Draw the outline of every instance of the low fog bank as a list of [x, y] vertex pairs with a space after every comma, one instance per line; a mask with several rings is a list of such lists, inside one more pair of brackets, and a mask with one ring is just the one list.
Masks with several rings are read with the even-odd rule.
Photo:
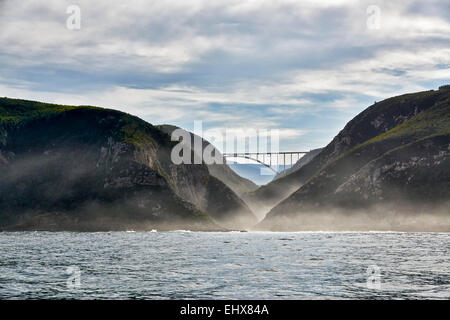
[[187, 222], [182, 221], [169, 223], [156, 223], [152, 221], [125, 221], [122, 219], [116, 219], [107, 217], [99, 219], [92, 219], [88, 221], [76, 221], [68, 217], [60, 217], [58, 218], [46, 216], [41, 216], [30, 221], [17, 225], [10, 226], [0, 229], [0, 232], [13, 232], [36, 231], [59, 232], [107, 232], [134, 231], [138, 232], [161, 231], [190, 230], [188, 231], [221, 232], [230, 231], [230, 230], [217, 225]]
[[224, 219], [216, 219], [212, 218], [213, 222], [222, 228], [226, 228], [226, 230], [246, 230], [251, 227], [255, 225], [255, 223], [261, 221], [260, 219], [256, 220], [255, 218], [249, 217], [239, 212], [232, 212], [228, 218]]
[[450, 203], [442, 206], [416, 209], [404, 206], [402, 209], [378, 205], [367, 209], [353, 210], [349, 210], [337, 208], [317, 209], [311, 209], [296, 213], [273, 216], [269, 214], [264, 220], [250, 230], [254, 231], [394, 231], [417, 232], [450, 232]]
[[19, 222], [0, 227], [0, 231], [47, 231], [60, 232], [64, 231], [73, 232], [98, 232], [121, 231], [151, 231], [155, 230], [162, 231], [181, 230], [204, 231], [228, 231], [228, 229], [222, 227], [210, 220], [200, 217], [197, 219], [176, 217], [174, 213], [170, 218], [156, 219], [148, 215], [142, 216], [135, 211], [117, 207], [95, 206], [90, 206], [84, 210], [76, 210], [69, 212], [58, 212], [44, 213], [28, 212], [23, 215]]
[[[292, 185], [280, 187], [271, 186], [270, 190], [258, 191], [262, 194], [250, 193], [242, 194], [241, 196], [242, 200], [246, 203], [258, 219], [259, 221], [263, 220], [269, 211], [274, 207], [287, 198], [300, 188], [303, 184], [297, 183]], [[260, 187], [264, 188], [265, 186]]]

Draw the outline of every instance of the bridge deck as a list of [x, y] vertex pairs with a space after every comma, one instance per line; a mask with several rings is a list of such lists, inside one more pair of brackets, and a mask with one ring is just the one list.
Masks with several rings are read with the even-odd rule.
[[275, 155], [294, 154], [305, 154], [309, 152], [310, 151], [290, 151], [286, 152], [248, 152], [230, 153], [223, 153], [223, 156], [229, 157], [241, 155]]

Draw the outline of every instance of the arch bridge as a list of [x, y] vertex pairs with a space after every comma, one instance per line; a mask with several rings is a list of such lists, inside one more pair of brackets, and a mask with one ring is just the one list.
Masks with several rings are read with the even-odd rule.
[[[309, 152], [307, 151], [291, 151], [289, 152], [265, 152], [267, 153], [259, 152], [223, 153], [224, 163], [226, 163], [226, 158], [242, 158], [252, 160], [265, 166], [277, 174], [280, 172], [279, 169], [282, 165], [284, 171], [288, 162], [291, 166], [302, 157], [300, 156]], [[274, 164], [276, 168], [275, 170], [273, 164]], [[295, 160], [295, 162], [292, 161]]]

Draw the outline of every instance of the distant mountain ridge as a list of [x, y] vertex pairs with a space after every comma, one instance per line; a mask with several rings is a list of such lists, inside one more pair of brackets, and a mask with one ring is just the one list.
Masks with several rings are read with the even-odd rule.
[[276, 174], [272, 170], [265, 166], [259, 163], [241, 163], [232, 161], [228, 161], [228, 166], [234, 170], [238, 174], [243, 177], [247, 177], [250, 179], [259, 187], [270, 182]]

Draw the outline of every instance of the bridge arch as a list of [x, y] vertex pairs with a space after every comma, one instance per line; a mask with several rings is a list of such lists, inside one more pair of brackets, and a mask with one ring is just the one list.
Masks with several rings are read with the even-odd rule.
[[[227, 157], [238, 158], [243, 158], [247, 159], [252, 160], [261, 164], [273, 171], [276, 175], [280, 172], [272, 167], [272, 156], [278, 156], [276, 157], [282, 156], [282, 160], [283, 172], [286, 168], [286, 158], [289, 157], [289, 163], [292, 167], [293, 163], [293, 156], [297, 155], [297, 162], [300, 158], [300, 155], [305, 155], [309, 151], [288, 151], [286, 152], [278, 152], [252, 153], [248, 152], [242, 153], [223, 153], [223, 157], [225, 161]], [[265, 163], [265, 157], [267, 154], [270, 158], [270, 164]], [[277, 160], [277, 170], [281, 166]], [[259, 160], [259, 156], [263, 156], [263, 161]]]
[[280, 173], [279, 172], [273, 168], [268, 164], [264, 163], [264, 162], [259, 160], [259, 159], [251, 157], [252, 156], [244, 155], [234, 155], [224, 154], [223, 157], [225, 158], [229, 157], [236, 158], [243, 158], [255, 161], [265, 166], [271, 170], [276, 174]]

